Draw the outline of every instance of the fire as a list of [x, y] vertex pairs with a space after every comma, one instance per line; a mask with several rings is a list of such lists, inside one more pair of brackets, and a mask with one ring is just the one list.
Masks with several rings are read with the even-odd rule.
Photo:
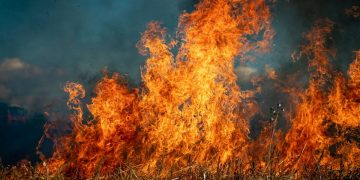
[[[349, 137], [347, 131], [358, 127], [360, 120], [358, 94], [354, 94], [358, 91], [357, 83], [353, 81], [358, 78], [359, 74], [358, 67], [358, 60], [352, 63], [349, 70], [350, 79], [346, 80], [342, 74], [333, 70], [330, 60], [335, 57], [335, 50], [326, 46], [326, 41], [331, 39], [331, 34], [334, 24], [329, 19], [316, 21], [313, 29], [305, 36], [309, 44], [303, 46], [300, 54], [309, 58], [309, 69], [311, 72], [309, 86], [303, 93], [297, 93], [295, 98], [300, 99], [296, 109], [296, 114], [292, 119], [292, 126], [285, 138], [285, 142], [287, 146], [284, 157], [285, 171], [297, 171], [300, 173], [309, 169], [316, 169], [316, 166], [327, 166], [331, 168], [340, 170], [341, 163], [345, 163], [346, 168], [350, 168], [359, 167], [359, 158], [355, 155], [359, 149], [355, 144], [354, 139], [345, 140]], [[344, 149], [350, 148], [349, 152], [354, 152], [351, 157], [343, 158], [341, 152], [338, 157], [331, 155]], [[331, 146], [336, 148], [331, 151]], [[351, 163], [351, 159], [356, 159]]]
[[[254, 141], [249, 138], [249, 122], [259, 110], [258, 104], [253, 97], [262, 92], [260, 87], [250, 90], [242, 91], [237, 82], [237, 77], [234, 71], [234, 61], [238, 58], [244, 61], [255, 59], [249, 54], [270, 52], [273, 33], [271, 26], [271, 13], [264, 0], [203, 0], [196, 7], [194, 12], [181, 14], [175, 38], [170, 36], [158, 22], [151, 22], [137, 45], [139, 52], [148, 58], [142, 72], [142, 86], [137, 88], [128, 88], [126, 80], [117, 72], [110, 76], [106, 71], [104, 76], [97, 84], [95, 90], [96, 94], [88, 105], [81, 100], [86, 96], [84, 88], [79, 83], [68, 83], [64, 89], [69, 95], [68, 105], [72, 113], [73, 129], [71, 133], [56, 140], [53, 156], [47, 159], [42, 156], [45, 165], [38, 167], [53, 174], [60, 171], [72, 177], [90, 177], [98, 173], [103, 174], [110, 173], [121, 167], [132, 167], [141, 175], [158, 175], [165, 178], [171, 170], [180, 170], [192, 166], [205, 167], [213, 173], [218, 167], [236, 160], [241, 160], [243, 173], [248, 173], [254, 167], [260, 171], [270, 171], [275, 174], [291, 172], [300, 174], [308, 169], [314, 169], [318, 166], [328, 166], [334, 169], [342, 167], [348, 169], [360, 167], [359, 155], [360, 151], [354, 140], [348, 137], [355, 132], [360, 122], [360, 52], [350, 67], [348, 79], [331, 67], [331, 59], [335, 58], [335, 51], [326, 46], [332, 31], [334, 23], [329, 20], [321, 20], [316, 22], [313, 29], [306, 36], [307, 44], [303, 46], [298, 57], [307, 57], [309, 62], [310, 80], [306, 90], [291, 93], [292, 101], [297, 102], [295, 110], [288, 115], [293, 127], [287, 132], [276, 131], [275, 126], [283, 108], [280, 103], [273, 111], [273, 121], [275, 125], [265, 127], [259, 139]], [[277, 74], [275, 70], [267, 66], [266, 70], [269, 79], [278, 80]], [[233, 167], [230, 171], [236, 171], [238, 167]]]
[[[77, 168], [81, 176], [90, 176], [98, 170], [102, 172], [110, 172], [116, 168], [127, 163], [138, 166], [142, 173], [152, 173], [161, 165], [164, 173], [171, 168], [177, 168], [186, 167], [189, 163], [200, 164], [206, 164], [212, 161], [218, 161], [224, 163], [235, 157], [246, 159], [246, 153], [248, 128], [247, 119], [254, 113], [252, 108], [246, 109], [246, 102], [241, 97], [240, 88], [236, 83], [236, 76], [234, 72], [234, 61], [237, 56], [245, 59], [246, 54], [251, 51], [264, 52], [268, 50], [273, 33], [270, 24], [270, 11], [263, 0], [247, 1], [206, 0], [201, 2], [193, 13], [183, 13], [180, 18], [177, 40], [166, 35], [166, 30], [155, 22], [150, 23], [146, 32], [144, 32], [138, 46], [141, 54], [148, 55], [145, 67], [142, 73], [143, 87], [135, 89], [128, 89], [126, 83], [119, 74], [104, 77], [96, 86], [96, 96], [92, 99], [90, 104], [86, 105], [92, 117], [88, 122], [84, 115], [80, 99], [86, 94], [80, 84], [69, 83], [64, 90], [70, 94], [68, 105], [74, 112], [72, 119], [74, 126], [72, 134], [60, 140], [56, 145], [54, 155], [48, 160], [48, 167], [53, 171], [63, 166], [68, 173]], [[262, 35], [264, 39], [257, 41], [251, 41], [248, 36], [256, 37]], [[170, 52], [174, 45], [179, 49], [177, 55]]]

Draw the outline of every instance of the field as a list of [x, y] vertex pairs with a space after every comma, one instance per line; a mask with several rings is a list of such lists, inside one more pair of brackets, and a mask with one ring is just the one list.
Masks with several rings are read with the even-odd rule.
[[[246, 173], [242, 171], [242, 167], [238, 160], [223, 166], [219, 165], [215, 172], [209, 172], [206, 167], [190, 166], [182, 168], [184, 169], [173, 170], [169, 172], [164, 176], [158, 175], [141, 175], [137, 173], [135, 169], [127, 167], [128, 168], [123, 168], [119, 167], [116, 171], [110, 174], [102, 175], [98, 173], [94, 172], [93, 176], [88, 179], [360, 179], [360, 168], [348, 171], [342, 170], [332, 170], [325, 167], [319, 167], [316, 169], [308, 169], [307, 173], [299, 175], [295, 172], [286, 174], [270, 174], [267, 172], [261, 171], [263, 172], [258, 171], [254, 168], [249, 172]], [[0, 176], [3, 179], [56, 179], [60, 180], [65, 179], [73, 179], [77, 176], [71, 175], [71, 177], [64, 174], [58, 173], [51, 175], [45, 173], [45, 174], [39, 171], [27, 161], [23, 161], [15, 166], [0, 166]], [[158, 169], [158, 173], [162, 175], [161, 169]]]

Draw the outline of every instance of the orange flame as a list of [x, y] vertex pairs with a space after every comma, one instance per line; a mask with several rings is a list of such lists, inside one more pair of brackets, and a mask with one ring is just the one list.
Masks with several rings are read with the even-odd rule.
[[[309, 57], [309, 67], [311, 71], [309, 86], [305, 92], [296, 94], [300, 102], [297, 106], [295, 117], [292, 118], [292, 126], [285, 139], [287, 146], [284, 157], [284, 163], [288, 171], [298, 171], [300, 174], [308, 169], [316, 169], [316, 166], [327, 166], [333, 169], [340, 169], [340, 163], [348, 163], [347, 168], [359, 167], [358, 158], [353, 155], [350, 159], [344, 158], [339, 161], [338, 157], [334, 156], [334, 150], [330, 147], [335, 147], [338, 152], [348, 148], [352, 149], [355, 154], [359, 150], [354, 141], [346, 142], [347, 135], [346, 129], [356, 128], [360, 122], [359, 106], [358, 95], [353, 93], [358, 91], [357, 84], [354, 80], [359, 78], [357, 60], [351, 65], [349, 72], [350, 78], [347, 82], [342, 74], [333, 70], [331, 66], [330, 59], [335, 57], [334, 50], [326, 46], [326, 41], [329, 40], [333, 25], [331, 20], [321, 20], [316, 22], [314, 28], [305, 36], [308, 41], [308, 45], [302, 47], [301, 54]], [[351, 158], [357, 159], [353, 162]]]
[[[148, 56], [142, 75], [143, 86], [133, 89], [128, 88], [125, 80], [119, 74], [105, 75], [97, 84], [95, 90], [96, 94], [87, 105], [80, 100], [85, 97], [85, 89], [78, 83], [68, 83], [64, 89], [69, 95], [68, 105], [73, 114], [71, 118], [74, 127], [71, 133], [55, 141], [55, 148], [52, 157], [44, 160], [44, 168], [51, 173], [62, 172], [72, 177], [90, 177], [98, 173], [103, 174], [115, 171], [116, 168], [127, 166], [134, 168], [142, 175], [159, 175], [163, 177], [170, 171], [193, 166], [206, 166], [210, 172], [214, 172], [219, 166], [241, 158], [243, 173], [249, 172], [254, 168], [262, 172], [268, 171], [273, 174], [292, 173], [298, 174], [324, 166], [334, 169], [344, 168], [351, 169], [360, 167], [359, 148], [351, 136], [356, 133], [360, 120], [360, 52], [357, 52], [356, 60], [350, 65], [349, 80], [332, 68], [331, 61], [336, 55], [335, 50], [328, 47], [334, 23], [329, 20], [319, 20], [305, 37], [308, 43], [302, 47], [300, 54], [292, 54], [295, 59], [306, 57], [309, 62], [310, 80], [306, 90], [291, 91], [292, 101], [296, 102], [295, 111], [287, 114], [293, 125], [287, 133], [276, 130], [276, 124], [282, 110], [281, 104], [274, 110], [273, 125], [266, 126], [257, 140], [251, 141], [248, 136], [249, 130], [248, 122], [258, 111], [259, 107], [253, 97], [261, 91], [260, 78], [252, 80], [257, 89], [244, 91], [237, 84], [237, 77], [234, 71], [234, 61], [237, 57], [244, 61], [253, 59], [249, 54], [253, 52], [269, 52], [274, 34], [270, 24], [271, 14], [264, 0], [202, 0], [193, 13], [185, 13], [180, 16], [179, 27], [175, 37], [170, 37], [158, 22], [151, 22], [137, 45], [141, 54]], [[266, 65], [267, 78], [278, 82], [277, 72]], [[170, 50], [179, 50], [175, 54]]]
[[[255, 110], [251, 108], [245, 108], [244, 104], [252, 102], [242, 100], [234, 71], [234, 61], [235, 57], [247, 58], [246, 54], [251, 51], [264, 52], [268, 51], [273, 32], [270, 26], [270, 12], [263, 0], [250, 1], [246, 0], [206, 0], [197, 5], [194, 13], [185, 13], [181, 15], [177, 40], [171, 39], [169, 44], [165, 29], [155, 22], [150, 23], [147, 30], [143, 34], [138, 46], [141, 53], [149, 56], [142, 76], [144, 87], [137, 89], [129, 90], [120, 75], [116, 74], [111, 77], [106, 76], [97, 84], [96, 95], [87, 107], [93, 119], [85, 123], [79, 98], [83, 98], [85, 93], [81, 85], [73, 83], [68, 84], [65, 89], [70, 95], [68, 105], [75, 113], [73, 118], [74, 128], [72, 134], [62, 139], [56, 146], [54, 154], [48, 161], [47, 167], [52, 171], [64, 166], [64, 171], [71, 174], [74, 169], [78, 170], [78, 175], [88, 177], [97, 171], [110, 172], [116, 168], [127, 163], [137, 166], [144, 173], [151, 173], [161, 165], [165, 172], [171, 168], [186, 167], [189, 163], [204, 164], [214, 161], [224, 163], [235, 157], [246, 159], [245, 154], [248, 130], [247, 120]], [[170, 50], [174, 45], [180, 51], [175, 56]], [[250, 37], [262, 36], [262, 40], [250, 40]], [[211, 168], [215, 169], [216, 165], [212, 164]]]

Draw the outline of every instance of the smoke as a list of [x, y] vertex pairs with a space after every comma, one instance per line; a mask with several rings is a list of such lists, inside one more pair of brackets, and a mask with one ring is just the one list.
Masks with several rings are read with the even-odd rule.
[[[11, 1], [2, 1], [0, 9], [0, 63], [4, 63], [10, 57], [15, 57], [24, 62], [44, 71], [41, 75], [46, 77], [40, 82], [36, 82], [36, 86], [25, 83], [27, 89], [19, 92], [31, 96], [40, 96], [44, 99], [48, 96], [60, 99], [64, 98], [62, 88], [66, 81], [78, 81], [90, 84], [100, 71], [106, 66], [112, 71], [117, 71], [127, 75], [128, 80], [136, 84], [140, 84], [140, 67], [144, 65], [145, 59], [137, 53], [136, 43], [145, 29], [148, 22], [154, 20], [160, 21], [170, 31], [176, 27], [178, 15], [185, 10], [191, 10], [194, 2], [177, 0], [178, 1], [147, 0], [133, 1], [129, 0], [121, 1], [110, 0], [98, 1], [94, 0], [86, 1], [77, 0], [71, 1], [43, 0], [32, 2], [22, 0], [17, 2]], [[9, 96], [18, 96], [18, 94], [10, 92]], [[39, 92], [38, 87], [47, 92]], [[8, 83], [16, 85], [16, 81]], [[18, 79], [22, 84], [24, 80]], [[12, 98], [8, 97], [5, 102]], [[9, 63], [16, 63], [15, 60]], [[36, 76], [36, 81], [40, 80]], [[27, 104], [19, 103], [23, 106]]]
[[[279, 103], [284, 103], [286, 111], [291, 111], [291, 105], [286, 94], [275, 90], [282, 86], [305, 89], [308, 84], [308, 76], [309, 76], [307, 59], [302, 59], [299, 61], [294, 62], [291, 57], [292, 53], [299, 50], [300, 45], [304, 44], [304, 34], [310, 30], [316, 20], [328, 18], [335, 23], [335, 28], [334, 32], [331, 36], [331, 41], [328, 42], [328, 46], [334, 46], [337, 50], [336, 57], [332, 62], [335, 69], [346, 74], [350, 63], [354, 60], [354, 51], [360, 49], [360, 34], [358, 33], [360, 29], [360, 19], [348, 14], [349, 10], [355, 6], [359, 6], [360, 2], [356, 1], [321, 0], [319, 1], [306, 0], [302, 1], [292, 0], [283, 0], [275, 3], [272, 7], [273, 22], [272, 24], [276, 34], [274, 38], [272, 52], [263, 55], [258, 54], [254, 63], [246, 63], [247, 68], [255, 69], [252, 76], [265, 77], [261, 83], [262, 91], [257, 97], [261, 108], [261, 117], [255, 117], [253, 124], [254, 129], [258, 129], [259, 123], [259, 119], [264, 120], [269, 119], [269, 108]], [[241, 82], [243, 88], [251, 88], [251, 78], [246, 82]], [[268, 73], [269, 68], [274, 70], [276, 74], [276, 79], [270, 77]]]
[[[33, 113], [49, 114], [45, 117], [49, 120], [61, 119], [67, 121], [65, 116], [68, 112], [66, 105], [67, 96], [62, 90], [67, 81], [83, 82], [90, 90], [102, 74], [98, 73], [106, 66], [112, 71], [121, 72], [132, 84], [140, 84], [140, 67], [144, 65], [145, 58], [138, 54], [136, 44], [149, 21], [155, 20], [159, 21], [171, 31], [177, 26], [177, 18], [182, 11], [191, 11], [195, 2], [178, 0], [174, 1], [152, 0], [140, 0], [136, 1], [128, 0], [119, 1], [115, 0], [105, 0], [101, 1], [91, 0], [87, 1], [79, 0], [72, 1], [48, 0], [42, 0], [30, 2], [25, 0], [14, 1], [6, 0], [0, 2], [0, 101], [8, 103], [0, 111], [8, 112], [8, 107], [14, 105], [22, 107], [30, 113], [23, 116], [26, 122], [7, 124], [7, 118], [3, 117], [0, 120], [0, 131], [8, 135], [0, 136], [0, 147], [8, 146], [0, 154], [4, 163], [12, 163], [17, 161], [21, 158], [30, 157], [35, 153], [35, 145], [43, 131], [42, 127], [45, 121], [32, 118]], [[18, 132], [26, 126], [37, 127]], [[26, 137], [35, 139], [26, 141]], [[10, 140], [18, 143], [9, 144]]]

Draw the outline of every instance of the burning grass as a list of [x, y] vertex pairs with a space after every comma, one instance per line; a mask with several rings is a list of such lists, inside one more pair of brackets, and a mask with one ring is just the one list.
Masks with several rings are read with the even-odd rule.
[[[333, 170], [329, 167], [319, 166], [315, 169], [307, 169], [306, 173], [301, 174], [301, 176], [297, 176], [295, 170], [294, 172], [277, 174], [270, 172], [259, 171], [254, 167], [258, 166], [254, 163], [250, 173], [245, 173], [243, 170], [243, 163], [239, 160], [234, 160], [222, 165], [220, 164], [216, 164], [217, 168], [214, 173], [205, 166], [190, 165], [177, 170], [173, 169], [165, 175], [161, 175], [161, 169], [155, 169], [159, 174], [146, 174], [138, 173], [135, 167], [125, 166], [116, 168], [113, 172], [104, 174], [95, 171], [91, 176], [87, 177], [87, 179], [294, 179], [296, 176], [296, 179], [360, 179], [360, 170], [359, 168], [348, 171], [342, 170]], [[0, 177], [7, 179], [56, 179], [60, 180], [65, 179], [82, 179], [76, 172], [70, 176], [62, 173], [60, 168], [56, 174], [47, 174], [38, 170], [37, 168], [33, 166], [27, 161], [21, 161], [15, 166], [7, 166], [9, 167], [0, 166]]]
[[[95, 90], [96, 94], [87, 105], [81, 101], [86, 95], [83, 85], [76, 83], [68, 83], [64, 89], [69, 95], [68, 106], [72, 113], [70, 119], [73, 125], [72, 133], [55, 139], [54, 152], [50, 158], [46, 158], [39, 152], [43, 162], [34, 168], [25, 162], [17, 166], [2, 168], [1, 175], [5, 177], [42, 178], [68, 178], [83, 179], [90, 178], [117, 179], [156, 178], [217, 179], [232, 178], [236, 179], [249, 178], [295, 178], [300, 179], [317, 178], [359, 178], [360, 156], [359, 140], [360, 108], [360, 70], [359, 66], [360, 52], [356, 53], [355, 60], [350, 66], [347, 76], [332, 67], [332, 60], [336, 58], [336, 48], [330, 44], [334, 23], [327, 19], [318, 20], [305, 37], [306, 42], [293, 57], [308, 63], [309, 82], [306, 87], [294, 88], [291, 83], [278, 80], [275, 70], [268, 68], [268, 77], [280, 88], [276, 89], [289, 97], [292, 108], [286, 111], [281, 103], [271, 109], [271, 120], [264, 127], [259, 137], [253, 141], [249, 137], [249, 121], [261, 111], [255, 96], [261, 93], [261, 79], [253, 80], [255, 90], [241, 91], [234, 69], [234, 62], [238, 57], [243, 61], [254, 61], [253, 53], [262, 54], [270, 51], [274, 33], [271, 27], [271, 13], [264, 0], [203, 0], [197, 6], [194, 12], [181, 15], [176, 37], [169, 36], [159, 23], [151, 22], [138, 44], [140, 52], [148, 57], [142, 73], [143, 86], [130, 89], [120, 74], [106, 75], [97, 83]], [[277, 128], [279, 116], [286, 118], [291, 127], [287, 131]], [[51, 126], [46, 126], [45, 137], [52, 137], [48, 133]], [[91, 118], [84, 117], [85, 108], [91, 114]], [[175, 54], [171, 51], [174, 47], [179, 51]]]

